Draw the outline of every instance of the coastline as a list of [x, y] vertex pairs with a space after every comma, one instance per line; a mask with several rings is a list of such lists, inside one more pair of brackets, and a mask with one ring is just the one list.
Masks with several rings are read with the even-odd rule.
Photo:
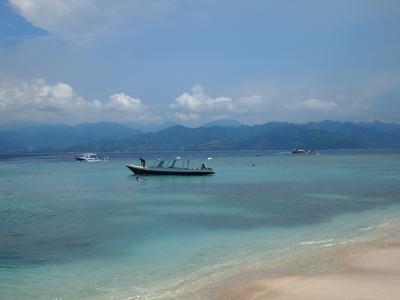
[[319, 299], [336, 300], [398, 299], [400, 292], [400, 230], [400, 218], [389, 218], [370, 228], [364, 228], [366, 235], [360, 238], [350, 238], [342, 240], [326, 240], [301, 243], [296, 247], [292, 247], [238, 264], [220, 265], [213, 270], [209, 270], [184, 279], [172, 289], [165, 290], [162, 294], [155, 295], [154, 299], [206, 299], [229, 300], [315, 300]]
[[308, 259], [317, 261], [316, 266], [302, 267], [302, 270], [289, 272], [282, 274], [257, 275], [244, 280], [235, 280], [215, 293], [215, 299], [222, 300], [239, 300], [243, 299], [260, 300], [312, 300], [323, 299], [328, 300], [351, 299], [385, 299], [390, 300], [398, 299], [400, 294], [400, 239], [396, 232], [400, 227], [400, 223], [394, 224], [390, 225], [391, 234], [385, 233], [370, 240], [357, 242], [346, 245], [337, 245], [326, 251], [322, 248], [320, 252], [310, 253]]

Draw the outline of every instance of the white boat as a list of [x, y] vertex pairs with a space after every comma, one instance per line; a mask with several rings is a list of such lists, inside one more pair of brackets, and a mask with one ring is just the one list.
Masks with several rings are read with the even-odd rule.
[[80, 156], [74, 158], [79, 161], [91, 162], [95, 162], [109, 160], [106, 158], [101, 158], [95, 153], [90, 152], [88, 153], [84, 153]]
[[313, 149], [292, 149], [292, 152], [290, 153], [295, 154], [316, 154]]

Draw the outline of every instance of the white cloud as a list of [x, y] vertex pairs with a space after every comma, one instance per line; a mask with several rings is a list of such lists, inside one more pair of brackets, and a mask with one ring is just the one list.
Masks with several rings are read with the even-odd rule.
[[119, 30], [129, 27], [128, 24], [132, 24], [139, 16], [151, 15], [168, 10], [173, 0], [121, 0], [117, 1], [99, 0], [9, 0], [9, 2], [14, 9], [29, 22], [35, 26], [43, 29], [65, 40], [74, 41], [84, 41], [114, 32], [122, 32], [125, 30]]
[[[208, 95], [200, 85], [196, 85], [189, 91], [181, 94], [169, 105], [171, 118], [192, 125], [225, 118], [237, 119], [245, 123], [252, 124], [273, 121], [305, 122], [327, 120], [325, 119], [346, 121], [350, 120], [357, 121], [369, 121], [378, 120], [394, 122], [398, 122], [398, 114], [396, 109], [399, 105], [398, 97], [399, 75], [394, 74], [383, 78], [374, 78], [366, 82], [348, 82], [335, 86], [314, 83], [310, 84], [284, 84], [279, 82], [261, 81], [251, 82], [239, 85], [230, 91], [229, 96], [212, 97]], [[390, 106], [382, 105], [382, 101], [390, 102]], [[197, 116], [189, 116], [193, 113]]]
[[47, 84], [44, 79], [36, 79], [29, 82], [23, 82], [15, 86], [7, 86], [7, 83], [3, 83], [1, 87], [0, 102], [1, 103], [3, 112], [19, 112], [31, 110], [50, 111], [73, 111], [84, 108], [86, 109], [91, 108], [92, 103], [86, 101], [74, 92], [71, 86], [62, 82], [52, 86]]
[[257, 113], [261, 113], [265, 109], [265, 105], [268, 104], [269, 101], [268, 101], [262, 96], [258, 94], [248, 96], [240, 97], [237, 104], [236, 103], [237, 111], [244, 113], [248, 112]]
[[335, 102], [329, 101], [322, 101], [318, 99], [313, 98], [311, 99], [307, 99], [299, 103], [299, 106], [308, 109], [317, 110], [328, 111], [326, 110], [331, 110], [337, 107], [337, 105]]
[[[77, 93], [69, 84], [61, 82], [52, 85], [41, 79], [36, 79], [31, 81], [21, 82], [0, 81], [0, 123], [13, 122], [32, 122], [64, 123], [75, 124], [85, 122], [108, 121], [115, 121], [125, 123], [143, 123], [160, 122], [166, 119], [174, 120], [180, 123], [192, 126], [213, 120], [231, 118], [250, 124], [261, 123], [271, 121], [288, 121], [297, 122], [318, 121], [326, 119], [339, 120], [378, 120], [398, 122], [397, 110], [391, 109], [398, 107], [397, 98], [393, 97], [390, 109], [380, 104], [381, 95], [385, 95], [387, 89], [381, 88], [376, 93], [370, 92], [366, 95], [364, 89], [345, 88], [325, 89], [321, 88], [303, 89], [295, 89], [274, 84], [271, 89], [265, 82], [258, 88], [254, 86], [236, 93], [232, 91], [231, 96], [221, 96], [213, 97], [207, 94], [201, 85], [194, 85], [190, 91], [182, 93], [170, 103], [161, 103], [151, 108], [140, 99], [121, 92], [113, 94], [101, 100], [92, 100], [86, 99]], [[163, 119], [159, 116], [166, 108]], [[362, 90], [361, 95], [356, 92]]]
[[242, 97], [235, 99], [225, 96], [221, 96], [213, 98], [206, 94], [202, 86], [197, 84], [191, 88], [191, 92], [186, 92], [177, 97], [168, 107], [174, 112], [173, 115], [178, 121], [189, 121], [202, 119], [203, 121], [208, 120], [216, 119], [221, 117], [228, 118], [250, 113], [256, 113], [262, 111], [262, 108], [265, 102], [260, 95], [254, 95], [246, 97]]
[[[319, 121], [327, 119], [340, 120], [351, 119], [351, 115], [355, 112], [352, 104], [358, 96], [352, 95], [342, 86], [334, 87], [313, 83], [304, 83], [300, 84], [296, 83], [286, 84], [282, 82], [272, 81], [256, 81], [245, 83], [236, 87], [234, 91], [240, 97], [247, 94], [259, 95], [262, 100], [260, 104], [257, 104], [257, 97], [254, 97], [255, 104], [253, 106], [258, 110], [253, 110], [254, 113], [247, 113], [241, 120], [246, 123], [261, 123], [271, 121], [281, 121], [298, 122]], [[250, 97], [243, 97], [248, 99]]]
[[170, 108], [175, 109], [181, 109], [189, 111], [199, 112], [206, 111], [232, 111], [234, 108], [233, 100], [228, 97], [220, 97], [212, 98], [206, 95], [201, 85], [196, 85], [191, 88], [191, 93], [184, 93], [176, 98], [174, 102], [170, 106]]
[[120, 111], [130, 111], [139, 113], [144, 111], [144, 107], [141, 100], [136, 98], [130, 97], [130, 96], [123, 93], [118, 93], [110, 96], [108, 103], [104, 107], [109, 110]]
[[188, 121], [196, 121], [200, 119], [200, 115], [192, 113], [187, 113], [175, 112], [174, 114], [174, 118], [179, 121], [187, 122]]
[[49, 85], [44, 79], [36, 79], [29, 82], [21, 82], [16, 84], [12, 84], [5, 82], [0, 83], [0, 121], [5, 122], [34, 121], [62, 123], [75, 123], [99, 121], [114, 121], [127, 122], [131, 121], [138, 122], [148, 122], [160, 119], [151, 113], [141, 100], [122, 93], [118, 93], [111, 95], [107, 101], [92, 100], [92, 101], [87, 100], [77, 94], [70, 85], [63, 83], [58, 83], [54, 85]]

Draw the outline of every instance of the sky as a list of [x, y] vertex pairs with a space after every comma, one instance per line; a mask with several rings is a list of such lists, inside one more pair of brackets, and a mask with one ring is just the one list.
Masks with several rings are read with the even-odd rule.
[[400, 2], [396, 0], [302, 0], [236, 0], [118, 0], [0, 0], [0, 124], [21, 123], [41, 123], [74, 124], [103, 121], [131, 124], [159, 124], [170, 121], [189, 126], [196, 126], [210, 121], [229, 118], [248, 124], [257, 124], [274, 121], [303, 122], [327, 120], [400, 122]]

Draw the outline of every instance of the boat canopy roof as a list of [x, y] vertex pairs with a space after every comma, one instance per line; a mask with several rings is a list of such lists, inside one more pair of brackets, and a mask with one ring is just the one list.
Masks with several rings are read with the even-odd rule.
[[[150, 167], [161, 168], [169, 168], [190, 169], [194, 169], [202, 167], [206, 167], [206, 166], [205, 162], [201, 162], [194, 160], [195, 164], [191, 164], [192, 160], [188, 159], [183, 159], [179, 157], [180, 158], [176, 157], [178, 158], [170, 160], [165, 160], [157, 159], [156, 162]], [[195, 167], [192, 166], [195, 165]]]

